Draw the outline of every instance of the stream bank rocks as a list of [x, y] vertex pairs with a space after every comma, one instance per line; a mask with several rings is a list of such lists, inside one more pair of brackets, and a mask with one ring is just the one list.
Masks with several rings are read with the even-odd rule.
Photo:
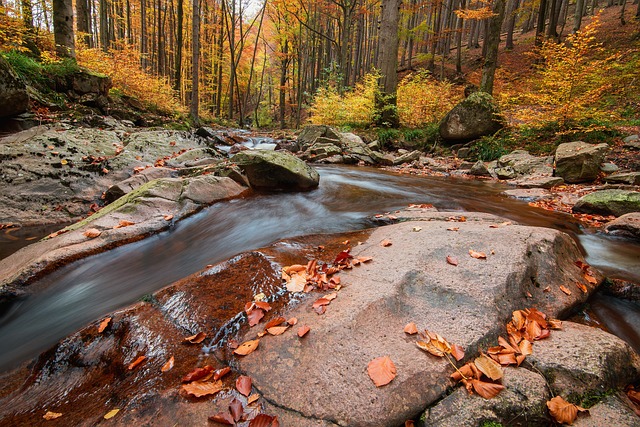
[[[359, 233], [308, 237], [279, 242], [268, 248], [243, 254], [163, 288], [146, 301], [112, 314], [111, 323], [103, 333], [97, 332], [98, 321], [66, 339], [27, 366], [4, 375], [0, 393], [0, 410], [7, 422], [41, 424], [44, 408], [63, 413], [68, 425], [140, 425], [153, 420], [156, 425], [205, 425], [207, 417], [225, 408], [235, 395], [233, 376], [225, 380], [226, 391], [216, 398], [191, 399], [179, 393], [181, 377], [198, 366], [229, 364], [251, 378], [260, 403], [286, 426], [397, 426], [424, 413], [429, 425], [477, 425], [485, 419], [508, 421], [508, 415], [522, 414], [524, 420], [546, 422], [550, 419], [543, 407], [549, 396], [545, 383], [552, 383], [560, 393], [571, 374], [584, 379], [577, 392], [615, 388], [638, 378], [638, 358], [622, 341], [606, 333], [567, 324], [565, 331], [552, 331], [552, 340], [535, 341], [531, 360], [545, 376], [524, 366], [506, 370], [504, 392], [490, 402], [454, 386], [448, 376], [454, 371], [445, 361], [418, 350], [414, 338], [403, 333], [403, 326], [412, 321], [465, 348], [468, 360], [495, 343], [514, 310], [534, 306], [550, 316], [560, 317], [585, 300], [594, 289], [575, 262], [584, 260], [570, 237], [556, 230], [507, 224], [503, 219], [487, 214], [465, 213], [466, 222], [456, 221], [460, 213], [413, 208], [397, 214], [402, 222]], [[281, 295], [281, 267], [317, 258], [330, 262], [343, 247], [345, 238], [353, 242], [353, 255], [373, 257], [371, 262], [340, 273], [342, 288], [322, 316], [313, 311], [312, 304], [321, 294], [313, 292], [284, 307], [276, 295]], [[243, 303], [252, 300], [257, 285], [275, 308], [258, 327], [242, 326], [238, 340], [254, 339], [270, 316], [297, 317], [299, 325], [310, 325], [311, 331], [302, 339], [292, 329], [279, 336], [263, 336], [256, 351], [242, 359], [210, 344], [244, 322]], [[399, 374], [390, 384], [376, 389], [365, 371], [369, 361], [379, 356], [390, 356]], [[182, 338], [201, 331], [209, 333], [205, 347], [214, 349], [202, 354], [201, 347], [182, 344]], [[175, 368], [162, 374], [159, 370], [170, 356], [175, 356]], [[461, 424], [444, 422], [459, 412], [469, 417]], [[141, 355], [147, 356], [144, 364], [132, 370], [126, 366]], [[101, 417], [114, 406], [121, 412], [108, 422]], [[469, 249], [486, 252], [487, 260], [469, 257]], [[458, 257], [458, 266], [447, 264], [446, 256]], [[560, 285], [570, 287], [571, 296], [560, 290]], [[586, 285], [587, 293], [580, 291], [575, 282]], [[602, 375], [599, 381], [590, 381], [591, 375]], [[381, 246], [383, 240], [392, 242], [391, 246]]]
[[286, 152], [247, 150], [234, 154], [230, 161], [239, 166], [246, 175], [252, 188], [271, 190], [309, 190], [319, 185], [319, 175], [317, 171], [295, 156]]

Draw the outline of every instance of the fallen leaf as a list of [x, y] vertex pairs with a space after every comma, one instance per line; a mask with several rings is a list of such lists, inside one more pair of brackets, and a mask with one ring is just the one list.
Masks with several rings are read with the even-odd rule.
[[307, 334], [310, 330], [310, 327], [306, 325], [302, 325], [304, 326], [299, 327], [297, 331], [297, 334], [299, 338], [301, 338]]
[[254, 303], [256, 307], [257, 307], [265, 311], [266, 312], [270, 311], [272, 308], [269, 303], [260, 300], [256, 300]]
[[134, 369], [142, 363], [143, 363], [146, 358], [146, 356], [139, 356], [138, 358], [128, 365], [128, 370], [132, 370]]
[[570, 295], [573, 293], [570, 290], [563, 285], [560, 285], [559, 287], [561, 291], [565, 293], [566, 295]]
[[457, 231], [455, 232], [459, 231], [459, 227], [450, 227], [446, 229], [448, 230], [446, 231]]
[[525, 339], [519, 343], [519, 351], [525, 356], [531, 355], [533, 351], [533, 344], [529, 341]]
[[471, 257], [478, 259], [486, 259], [486, 254], [482, 252], [480, 252], [473, 250], [469, 250], [469, 253]]
[[446, 259], [447, 263], [451, 265], [456, 266], [458, 265], [458, 261], [456, 257], [451, 256], [447, 256]]
[[227, 366], [227, 367], [222, 368], [215, 371], [213, 375], [213, 380], [216, 381], [228, 374], [231, 370], [231, 368]]
[[227, 425], [235, 425], [236, 423], [232, 414], [228, 411], [224, 412], [225, 411], [221, 411], [214, 415], [208, 417], [208, 420], [222, 424]]
[[575, 282], [576, 286], [584, 293], [587, 293], [588, 291], [587, 287], [583, 284], [579, 282]]
[[106, 419], [110, 419], [114, 417], [120, 410], [121, 409], [114, 409], [105, 414], [103, 418]]
[[263, 310], [259, 309], [252, 309], [247, 315], [250, 327], [257, 325], [264, 316], [265, 314]]
[[241, 344], [235, 349], [233, 353], [238, 355], [245, 356], [251, 353], [257, 349], [259, 344], [259, 340], [257, 339], [253, 340], [247, 341]]
[[376, 358], [369, 362], [367, 369], [368, 375], [377, 387], [383, 386], [391, 382], [396, 376], [396, 368], [391, 359], [387, 356], [386, 356]]
[[470, 382], [476, 392], [481, 396], [486, 399], [490, 399], [494, 397], [498, 394], [505, 388], [503, 385], [481, 381], [473, 378]]
[[418, 333], [417, 325], [413, 322], [411, 322], [406, 325], [405, 324], [404, 331], [405, 333], [411, 335]]
[[170, 221], [172, 220], [174, 216], [170, 214], [166, 214], [168, 215], [164, 215], [163, 217], [165, 221]]
[[405, 423], [405, 427], [414, 427], [415, 425], [414, 421], [412, 420], [406, 420]]
[[97, 237], [101, 235], [101, 231], [95, 228], [89, 228], [82, 234], [88, 238], [92, 239]]
[[[350, 253], [350, 249], [348, 249], [340, 252], [336, 257], [332, 263], [338, 265], [343, 264], [347, 261], [353, 258], [353, 257]], [[348, 244], [348, 239], [345, 244]]]
[[206, 379], [207, 379], [213, 374], [213, 368], [209, 365], [203, 366], [205, 367], [195, 369], [186, 375], [182, 378], [182, 382], [185, 383]]
[[464, 349], [460, 346], [456, 344], [452, 344], [451, 347], [451, 353], [457, 361], [459, 361], [463, 359], [465, 354]]
[[247, 404], [249, 405], [256, 401], [260, 398], [260, 395], [258, 394], [251, 394], [247, 399]]
[[584, 277], [590, 284], [595, 285], [598, 283], [597, 279], [593, 276], [585, 272], [584, 275]]
[[293, 293], [298, 292], [302, 292], [307, 282], [306, 273], [303, 272], [299, 274], [297, 273], [292, 274], [287, 282], [286, 287], [288, 291]]
[[276, 326], [274, 327], [273, 327], [266, 329], [269, 334], [273, 336], [277, 336], [282, 334], [290, 327], [288, 326]]
[[421, 227], [415, 226], [417, 227], [413, 227], [412, 230], [414, 232], [420, 232], [422, 229], [422, 227]]
[[578, 411], [583, 412], [588, 410], [568, 402], [560, 396], [556, 396], [546, 403], [547, 406], [551, 415], [558, 423], [571, 425], [577, 418]]
[[562, 321], [561, 321], [557, 319], [549, 318], [548, 320], [548, 324], [551, 329], [558, 330], [562, 329]]
[[230, 402], [229, 407], [229, 411], [233, 417], [233, 420], [236, 421], [236, 422], [240, 420], [243, 414], [244, 410], [242, 402], [236, 398], [235, 398]]
[[383, 247], [388, 247], [392, 245], [392, 242], [390, 240], [386, 239], [384, 240], [379, 244]]
[[325, 295], [323, 298], [330, 301], [334, 300], [338, 296], [337, 292], [332, 292], [332, 293]]
[[314, 308], [314, 311], [319, 315], [321, 315], [325, 313], [327, 308], [326, 305], [322, 305]]
[[48, 411], [42, 417], [46, 420], [51, 420], [56, 419], [62, 416], [64, 414]]
[[273, 327], [278, 326], [286, 322], [284, 317], [276, 317], [265, 324], [264, 329], [266, 330]]
[[112, 228], [116, 229], [125, 227], [130, 226], [135, 224], [136, 223], [126, 220], [120, 220], [118, 224]]
[[68, 160], [64, 159], [62, 159], [61, 162], [62, 165], [64, 165], [68, 164]]
[[110, 323], [112, 319], [111, 317], [107, 317], [101, 322], [98, 328], [98, 333], [102, 333], [108, 326]]
[[172, 369], [175, 361], [174, 356], [171, 356], [169, 360], [162, 366], [161, 371], [162, 372], [166, 372]]
[[194, 381], [187, 384], [183, 384], [182, 387], [187, 393], [196, 397], [200, 397], [215, 394], [222, 390], [223, 386], [222, 381], [210, 382], [198, 381]]
[[293, 326], [298, 323], [298, 319], [294, 317], [291, 318], [286, 321], [286, 322], [289, 326]]
[[249, 427], [279, 427], [279, 422], [277, 417], [272, 416], [265, 414], [259, 414], [249, 422]]
[[240, 375], [236, 381], [236, 388], [241, 394], [245, 396], [249, 396], [251, 392], [252, 384], [252, 380], [249, 376]]
[[329, 304], [332, 301], [323, 297], [321, 298], [320, 298], [314, 302], [312, 308], [317, 309], [318, 307], [325, 306]]
[[476, 367], [489, 378], [493, 380], [497, 380], [503, 377], [503, 373], [502, 369], [499, 364], [485, 354], [482, 354], [473, 361]]
[[198, 344], [202, 342], [203, 342], [207, 335], [207, 334], [203, 332], [200, 332], [196, 334], [185, 338], [183, 340], [184, 343]]

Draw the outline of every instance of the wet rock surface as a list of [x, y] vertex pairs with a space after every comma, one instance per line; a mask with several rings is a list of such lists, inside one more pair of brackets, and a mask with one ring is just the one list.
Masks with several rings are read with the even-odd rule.
[[640, 212], [633, 212], [621, 216], [610, 222], [605, 227], [606, 231], [611, 234], [625, 236], [640, 240]]
[[317, 171], [290, 153], [269, 151], [243, 151], [231, 157], [231, 162], [237, 164], [244, 172], [247, 176], [250, 184], [253, 188], [271, 190], [308, 190], [317, 187], [319, 183], [319, 175]]

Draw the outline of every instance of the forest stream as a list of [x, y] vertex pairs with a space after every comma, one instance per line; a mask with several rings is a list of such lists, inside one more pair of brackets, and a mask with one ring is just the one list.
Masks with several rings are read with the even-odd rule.
[[[321, 176], [319, 189], [303, 193], [261, 194], [216, 204], [177, 224], [169, 231], [67, 265], [31, 285], [32, 295], [1, 309], [0, 340], [3, 344], [3, 351], [0, 355], [0, 371], [5, 371], [49, 348], [62, 338], [111, 311], [124, 307], [179, 279], [244, 251], [255, 249], [284, 238], [302, 235], [351, 231], [374, 226], [373, 215], [403, 208], [410, 204], [432, 204], [441, 211], [475, 211], [491, 213], [527, 225], [549, 227], [569, 233], [585, 251], [587, 261], [608, 276], [640, 283], [640, 246], [623, 239], [583, 230], [571, 216], [530, 207], [524, 202], [499, 194], [507, 188], [497, 183], [461, 179], [400, 175], [371, 168], [317, 166]], [[599, 322], [612, 332], [624, 339], [640, 352], [640, 305], [597, 293], [589, 303]], [[9, 256], [6, 249], [0, 256]]]

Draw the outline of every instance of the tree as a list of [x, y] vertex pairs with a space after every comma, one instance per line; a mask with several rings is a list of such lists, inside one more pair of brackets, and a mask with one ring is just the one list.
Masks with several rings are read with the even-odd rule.
[[72, 0], [53, 0], [53, 12], [54, 38], [56, 46], [56, 51], [60, 57], [66, 58], [68, 57], [75, 58], [75, 48], [73, 22], [73, 13]]
[[504, 19], [505, 9], [505, 0], [493, 0], [493, 11], [494, 15], [489, 19], [489, 27], [485, 42], [487, 47], [487, 51], [483, 66], [480, 87], [481, 91], [491, 94], [493, 93], [493, 89], [495, 73], [497, 66], [501, 27]]
[[199, 0], [193, 0], [192, 15], [192, 86], [190, 108], [190, 114], [192, 119], [195, 124], [198, 124], [199, 120], [199, 67], [200, 45], [200, 13]]
[[398, 46], [399, 42], [398, 33], [398, 25], [399, 21], [401, 0], [382, 0], [379, 38], [378, 65], [381, 75], [379, 81], [379, 93], [376, 100], [377, 118], [377, 124], [381, 126], [390, 127], [399, 127], [399, 122], [397, 107], [397, 86], [398, 82], [397, 73]]

